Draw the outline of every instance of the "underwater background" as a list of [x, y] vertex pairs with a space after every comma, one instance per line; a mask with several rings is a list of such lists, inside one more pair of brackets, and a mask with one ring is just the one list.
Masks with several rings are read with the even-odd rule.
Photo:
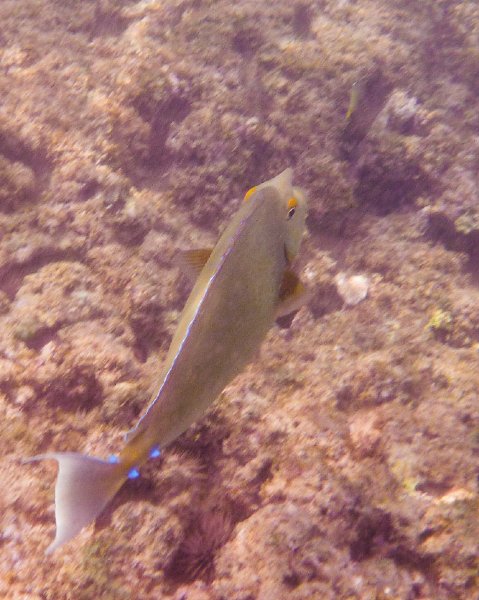
[[[169, 600], [430, 600], [479, 598], [479, 180], [479, 5], [477, 0], [311, 0], [260, 2], [249, 0], [0, 0], [0, 598], [8, 600], [164, 599]], [[208, 413], [123, 488], [96, 523], [49, 557], [43, 555], [54, 534], [54, 463], [21, 464], [23, 458], [51, 450], [83, 451], [103, 458], [117, 451], [158, 385], [163, 360], [190, 287], [174, 263], [179, 249], [212, 246], [249, 188], [289, 167], [309, 198], [308, 231], [296, 267], [312, 296], [295, 316], [271, 330], [255, 361], [224, 392]]]

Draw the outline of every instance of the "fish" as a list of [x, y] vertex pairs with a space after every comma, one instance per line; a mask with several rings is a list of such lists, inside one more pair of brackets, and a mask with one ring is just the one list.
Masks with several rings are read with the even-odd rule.
[[298, 253], [305, 228], [307, 203], [304, 192], [292, 185], [292, 168], [287, 168], [274, 178], [251, 188], [245, 195], [241, 206], [213, 248], [185, 252], [182, 259], [196, 277], [196, 281], [183, 309], [163, 366], [161, 382], [147, 409], [134, 428], [126, 436], [125, 443], [119, 454], [106, 460], [76, 452], [50, 452], [28, 458], [27, 462], [51, 459], [58, 461], [58, 470], [55, 491], [55, 538], [45, 552], [50, 554], [75, 536], [98, 516], [126, 481], [139, 476], [139, 469], [148, 459], [158, 457], [163, 450], [202, 416], [226, 386], [253, 359], [268, 331], [280, 315], [297, 310], [301, 303], [301, 297], [308, 297], [305, 288], [291, 269], [291, 264]]
[[363, 71], [361, 75], [351, 86], [349, 103], [345, 117], [343, 129], [341, 133], [340, 148], [342, 158], [353, 163], [359, 159], [359, 146], [368, 134], [376, 118], [384, 107], [394, 86], [379, 65]]
[[361, 79], [353, 82], [350, 93], [350, 98], [348, 107], [347, 112], [345, 116], [346, 121], [349, 121], [354, 113], [356, 112], [359, 101], [360, 96], [364, 93], [364, 79]]

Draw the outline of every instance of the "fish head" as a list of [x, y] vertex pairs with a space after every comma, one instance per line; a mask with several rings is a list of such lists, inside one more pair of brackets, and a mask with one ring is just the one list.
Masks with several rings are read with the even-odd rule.
[[305, 230], [307, 211], [307, 202], [305, 194], [300, 188], [293, 187], [293, 192], [287, 201], [287, 221], [285, 243], [285, 251], [288, 261], [292, 262], [298, 253]]
[[307, 212], [307, 201], [304, 192], [299, 188], [293, 186], [292, 182], [293, 172], [291, 168], [287, 168], [274, 178], [252, 188], [245, 194], [245, 200], [248, 200], [260, 190], [267, 188], [273, 188], [277, 193], [278, 199], [284, 208], [284, 214], [286, 222], [285, 235], [285, 254], [289, 263], [297, 256], [305, 228], [305, 224]]

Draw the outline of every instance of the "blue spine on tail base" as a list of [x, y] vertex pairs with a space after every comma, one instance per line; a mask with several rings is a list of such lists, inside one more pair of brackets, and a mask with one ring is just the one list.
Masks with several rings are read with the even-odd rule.
[[161, 456], [161, 451], [159, 447], [160, 446], [155, 446], [150, 450], [149, 457], [149, 458], [153, 459], [157, 458]]
[[131, 468], [127, 475], [128, 479], [135, 479], [139, 477], [140, 475], [140, 474], [139, 470], [135, 467]]

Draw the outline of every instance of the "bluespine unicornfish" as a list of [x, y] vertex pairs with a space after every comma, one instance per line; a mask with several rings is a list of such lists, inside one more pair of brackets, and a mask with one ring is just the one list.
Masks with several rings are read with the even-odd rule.
[[183, 252], [182, 260], [196, 276], [196, 281], [182, 313], [167, 355], [159, 388], [145, 412], [133, 430], [127, 434], [125, 445], [118, 455], [105, 460], [74, 452], [50, 452], [27, 460], [55, 459], [59, 465], [55, 491], [56, 538], [46, 551], [50, 553], [72, 538], [85, 526], [95, 519], [127, 479], [139, 477], [139, 467], [150, 458], [154, 458], [203, 414], [225, 387], [252, 359], [275, 319], [298, 309], [306, 296], [304, 288], [289, 266], [298, 252], [305, 227], [306, 203], [303, 193], [292, 185], [292, 169], [286, 169], [276, 177], [249, 190], [241, 206], [213, 249]]

